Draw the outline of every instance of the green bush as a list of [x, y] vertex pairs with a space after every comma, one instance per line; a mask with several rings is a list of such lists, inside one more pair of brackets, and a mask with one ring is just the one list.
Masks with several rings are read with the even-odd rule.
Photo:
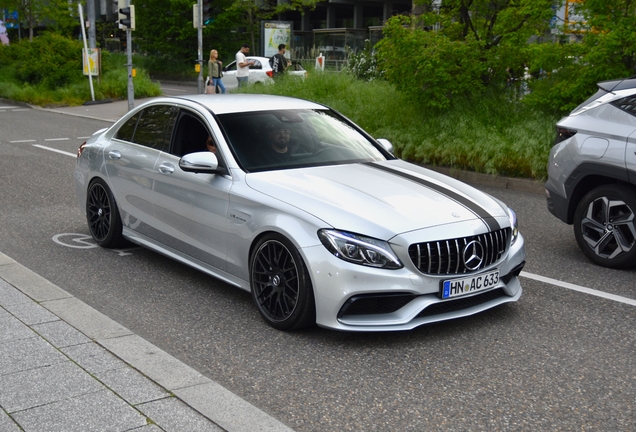
[[[80, 105], [91, 99], [91, 95], [88, 77], [83, 75], [81, 59], [82, 45], [58, 35], [49, 35], [37, 37], [33, 42], [26, 41], [6, 47], [0, 47], [0, 97], [44, 106], [59, 105]], [[93, 76], [93, 84], [95, 99], [126, 99], [128, 84], [127, 60], [125, 54], [112, 54], [102, 50], [102, 75], [98, 78]], [[146, 70], [135, 66], [137, 75], [133, 80], [135, 98], [157, 96], [161, 94], [160, 85], [151, 80]], [[42, 66], [42, 56], [37, 56], [37, 61], [25, 61], [38, 52], [42, 51], [45, 43], [51, 43], [44, 51], [57, 51], [57, 54], [48, 56], [53, 66]], [[54, 66], [65, 55], [70, 59], [70, 52], [74, 52], [73, 56], [64, 67]], [[133, 64], [141, 60], [138, 58], [133, 58]]]
[[83, 78], [82, 67], [82, 44], [77, 40], [64, 37], [58, 34], [46, 32], [32, 41], [25, 40], [17, 44], [17, 63], [15, 67], [15, 78], [21, 82], [36, 85], [40, 84], [45, 88], [52, 90], [79, 81]]
[[440, 33], [421, 30], [407, 26], [409, 19], [405, 17], [397, 17], [388, 21], [384, 29], [384, 37], [377, 45], [379, 64], [386, 79], [421, 105], [440, 108], [448, 107], [454, 98], [476, 95], [483, 91], [484, 85], [482, 78], [487, 72], [487, 66], [480, 58], [481, 53], [480, 42], [470, 37], [465, 41], [454, 41]]
[[379, 67], [375, 50], [373, 50], [369, 40], [366, 40], [364, 49], [357, 52], [352, 52], [348, 53], [347, 60], [342, 70], [342, 72], [348, 73], [361, 80], [370, 81], [383, 78], [384, 71]]

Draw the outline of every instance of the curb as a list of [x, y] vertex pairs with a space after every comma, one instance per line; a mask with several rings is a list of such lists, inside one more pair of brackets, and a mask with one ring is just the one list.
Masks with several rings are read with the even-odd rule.
[[452, 168], [434, 166], [426, 165], [422, 165], [426, 168], [440, 173], [469, 184], [476, 184], [526, 192], [545, 195], [545, 188], [543, 182], [536, 181], [531, 179], [523, 178], [510, 178], [487, 174], [461, 170]]

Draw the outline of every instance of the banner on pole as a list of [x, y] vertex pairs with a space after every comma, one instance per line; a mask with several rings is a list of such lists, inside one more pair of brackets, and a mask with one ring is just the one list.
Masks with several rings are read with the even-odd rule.
[[87, 76], [89, 75], [89, 68], [90, 70], [90, 76], [99, 76], [100, 64], [100, 52], [99, 48], [88, 48], [88, 55], [87, 57], [86, 52], [83, 48], [83, 74]]

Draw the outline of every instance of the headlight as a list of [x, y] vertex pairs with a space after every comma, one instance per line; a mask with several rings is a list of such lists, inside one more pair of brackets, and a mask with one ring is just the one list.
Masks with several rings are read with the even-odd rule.
[[323, 229], [318, 231], [318, 236], [325, 247], [335, 256], [343, 260], [357, 264], [378, 268], [391, 269], [397, 269], [403, 267], [403, 265], [393, 252], [389, 244], [384, 241], [347, 232]]
[[513, 245], [516, 241], [518, 237], [519, 232], [518, 229], [518, 223], [517, 218], [515, 213], [512, 209], [508, 208], [508, 213], [512, 232], [511, 233], [511, 245]]

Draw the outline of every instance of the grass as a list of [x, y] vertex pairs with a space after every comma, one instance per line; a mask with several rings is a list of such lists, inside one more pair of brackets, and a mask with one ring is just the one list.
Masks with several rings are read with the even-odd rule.
[[449, 109], [441, 110], [422, 107], [384, 81], [367, 82], [358, 80], [344, 73], [323, 73], [311, 71], [304, 81], [288, 78], [269, 86], [256, 85], [240, 91], [292, 96], [314, 101], [330, 106], [348, 117], [377, 138], [387, 138], [394, 144], [396, 156], [416, 163], [447, 167], [497, 175], [543, 180], [547, 177], [546, 167], [549, 151], [554, 140], [554, 126], [558, 118], [529, 108], [504, 94], [490, 94], [477, 100], [457, 99]]

